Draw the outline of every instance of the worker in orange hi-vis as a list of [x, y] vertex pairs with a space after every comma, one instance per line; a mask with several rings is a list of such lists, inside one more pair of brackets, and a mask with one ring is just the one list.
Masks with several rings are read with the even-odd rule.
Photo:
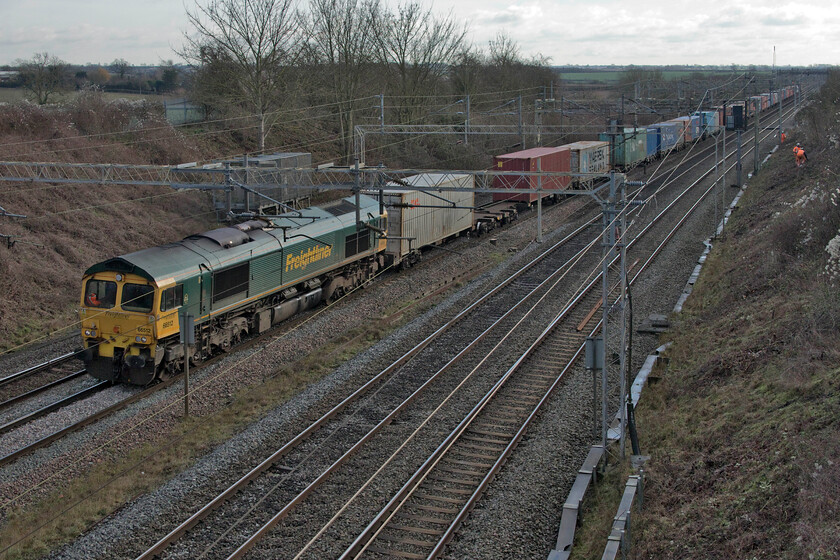
[[795, 156], [795, 161], [797, 168], [804, 164], [807, 159], [804, 149], [797, 143], [793, 149], [793, 152]]
[[784, 131], [782, 131], [781, 134], [781, 143], [784, 143], [786, 139], [786, 135]]

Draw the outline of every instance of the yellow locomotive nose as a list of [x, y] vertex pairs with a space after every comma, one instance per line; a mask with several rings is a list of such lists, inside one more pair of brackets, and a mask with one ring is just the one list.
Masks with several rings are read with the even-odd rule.
[[126, 381], [137, 384], [147, 384], [154, 379], [156, 342], [154, 334], [156, 289], [147, 280], [135, 275], [104, 271], [85, 277], [80, 314], [85, 351], [82, 356], [91, 375], [100, 379], [117, 382]]

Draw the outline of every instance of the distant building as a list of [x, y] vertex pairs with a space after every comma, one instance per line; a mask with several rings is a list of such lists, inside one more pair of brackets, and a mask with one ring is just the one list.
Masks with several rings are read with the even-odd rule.
[[204, 111], [202, 107], [195, 105], [184, 99], [164, 101], [165, 114], [166, 118], [171, 124], [176, 125], [198, 122], [204, 120]]
[[17, 81], [20, 75], [19, 71], [0, 71], [0, 84], [7, 84], [12, 83]]

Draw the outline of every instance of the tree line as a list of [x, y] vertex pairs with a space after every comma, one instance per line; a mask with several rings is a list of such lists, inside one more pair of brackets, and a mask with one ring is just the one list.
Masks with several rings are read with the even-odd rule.
[[208, 3], [196, 3], [186, 11], [191, 27], [178, 54], [192, 66], [191, 98], [205, 107], [209, 115], [225, 118], [249, 115], [256, 119], [258, 150], [264, 151], [268, 136], [278, 124], [281, 111], [294, 106], [330, 106], [343, 153], [349, 159], [353, 149], [353, 132], [361, 111], [370, 107], [372, 95], [388, 96], [387, 122], [395, 124], [415, 124], [445, 97], [460, 98], [487, 91], [514, 91], [548, 84], [555, 76], [544, 57], [526, 58], [507, 34], [500, 34], [483, 49], [467, 40], [468, 27], [451, 13], [440, 15], [411, 0], [389, 9], [379, 0], [311, 0], [301, 5], [292, 0], [212, 0]]
[[72, 65], [54, 55], [47, 52], [38, 52], [30, 59], [16, 61], [17, 77], [5, 83], [3, 87], [21, 87], [28, 93], [30, 99], [42, 106], [60, 99], [61, 95], [74, 90], [98, 89], [96, 90], [130, 93], [171, 93], [181, 86], [181, 72], [172, 61], [166, 61], [155, 67], [143, 67], [142, 71], [120, 58], [105, 66], [93, 65], [82, 66]]
[[187, 68], [162, 61], [156, 76], [141, 76], [122, 58], [109, 65], [90, 69], [75, 68], [50, 53], [37, 53], [32, 59], [18, 61], [20, 83], [38, 104], [53, 102], [59, 94], [74, 89], [178, 91], [203, 108], [208, 120], [243, 123], [238, 128], [254, 127], [256, 148], [263, 153], [268, 135], [277, 133], [286, 110], [325, 107], [327, 128], [337, 139], [343, 156], [351, 162], [355, 126], [379, 111], [377, 95], [389, 98], [384, 111], [388, 124], [417, 124], [442, 105], [486, 92], [508, 92], [511, 97], [558, 80], [544, 56], [526, 57], [508, 34], [500, 33], [484, 47], [469, 42], [467, 24], [457, 20], [452, 12], [438, 15], [415, 0], [406, 0], [392, 9], [379, 0], [195, 0], [186, 8], [189, 27], [176, 54], [187, 62]]

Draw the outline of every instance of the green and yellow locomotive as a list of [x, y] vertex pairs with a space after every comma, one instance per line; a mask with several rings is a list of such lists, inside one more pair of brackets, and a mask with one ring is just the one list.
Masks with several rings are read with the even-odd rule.
[[298, 312], [335, 299], [374, 275], [383, 266], [386, 241], [381, 233], [388, 216], [377, 200], [361, 195], [358, 225], [355, 198], [348, 198], [323, 207], [314, 207], [277, 216], [265, 217], [187, 237], [181, 241], [106, 260], [89, 268], [83, 276], [80, 315], [85, 361], [89, 372], [98, 379], [143, 385], [175, 373], [183, 367], [184, 345], [179, 343], [180, 313], [186, 311], [195, 318], [195, 344], [189, 348], [191, 363], [198, 363], [216, 353], [227, 351], [244, 336], [259, 333]]

